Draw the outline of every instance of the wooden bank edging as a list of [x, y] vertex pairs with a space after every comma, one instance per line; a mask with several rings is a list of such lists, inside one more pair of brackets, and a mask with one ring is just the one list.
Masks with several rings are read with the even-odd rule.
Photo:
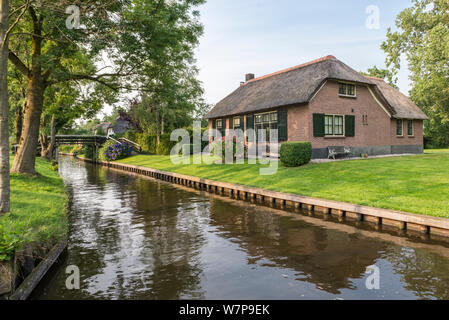
[[67, 246], [67, 240], [63, 240], [55, 246], [53, 248], [41, 262], [33, 270], [8, 299], [11, 300], [26, 300], [33, 291], [37, 286], [48, 271], [53, 265]]
[[[161, 171], [155, 169], [113, 162], [105, 162], [101, 161], [95, 163], [108, 167], [122, 170], [185, 186], [231, 196], [243, 200], [256, 199], [280, 204], [284, 206], [288, 205], [307, 210], [319, 212], [344, 218], [355, 219], [359, 221], [365, 221], [377, 224], [397, 227], [403, 230], [408, 230], [417, 231], [426, 234], [433, 234], [446, 237], [449, 237], [449, 219], [378, 208], [359, 205], [331, 200], [327, 200], [279, 192], [258, 188], [194, 177], [176, 173]], [[88, 159], [77, 158], [87, 162], [94, 163], [96, 162]]]

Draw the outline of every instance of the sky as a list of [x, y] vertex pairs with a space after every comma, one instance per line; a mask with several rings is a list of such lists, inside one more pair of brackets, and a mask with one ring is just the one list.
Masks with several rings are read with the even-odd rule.
[[[210, 0], [200, 8], [202, 22], [205, 29], [196, 54], [198, 66], [200, 70], [199, 78], [203, 83], [206, 101], [214, 105], [237, 88], [247, 73], [254, 73], [256, 77], [301, 64], [328, 55], [333, 55], [357, 71], [364, 71], [375, 65], [384, 69], [386, 55], [380, 48], [389, 27], [395, 28], [395, 20], [398, 13], [411, 6], [411, 0], [317, 0], [313, 1], [293, 0]], [[366, 27], [366, 21], [372, 15], [365, 12], [369, 6], [377, 6], [379, 10], [379, 29], [370, 29]], [[410, 87], [406, 65], [404, 65], [399, 75], [398, 86], [403, 93], [408, 94]]]

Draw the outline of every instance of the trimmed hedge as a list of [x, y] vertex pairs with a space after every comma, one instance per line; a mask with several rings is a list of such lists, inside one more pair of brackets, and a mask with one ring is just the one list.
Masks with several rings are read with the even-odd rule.
[[280, 159], [283, 165], [290, 167], [297, 167], [309, 163], [311, 159], [312, 155], [312, 146], [310, 142], [286, 142], [281, 145], [280, 154]]

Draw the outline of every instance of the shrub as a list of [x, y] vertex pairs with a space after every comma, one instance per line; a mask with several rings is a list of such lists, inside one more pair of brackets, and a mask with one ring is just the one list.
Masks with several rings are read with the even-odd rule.
[[12, 258], [16, 250], [20, 249], [26, 243], [30, 242], [30, 236], [32, 229], [30, 228], [26, 228], [24, 223], [13, 222], [11, 219], [10, 214], [0, 218], [0, 261], [6, 261]]
[[79, 154], [83, 155], [88, 159], [95, 159], [95, 150], [93, 146], [89, 145], [84, 145], [82, 149]]
[[[131, 130], [122, 135], [124, 137], [142, 146], [142, 152], [144, 153], [162, 155], [170, 155], [172, 148], [178, 143], [174, 141], [170, 141], [170, 133], [162, 134], [160, 138], [160, 143], [158, 147], [157, 142], [157, 136], [146, 133], [141, 133]], [[185, 128], [189, 133], [191, 143], [193, 143], [193, 130], [191, 127]], [[202, 141], [201, 151], [205, 149], [209, 143], [208, 141]], [[201, 132], [203, 135], [205, 131], [208, 131], [208, 128], [202, 128]]]
[[286, 142], [281, 145], [280, 154], [280, 159], [283, 165], [290, 167], [295, 167], [303, 165], [309, 163], [311, 159], [312, 155], [312, 146], [310, 142]]
[[101, 157], [107, 161], [113, 161], [123, 159], [130, 156], [132, 152], [133, 148], [126, 143], [115, 143], [117, 144], [108, 145], [103, 147], [101, 152], [100, 153], [100, 157]]

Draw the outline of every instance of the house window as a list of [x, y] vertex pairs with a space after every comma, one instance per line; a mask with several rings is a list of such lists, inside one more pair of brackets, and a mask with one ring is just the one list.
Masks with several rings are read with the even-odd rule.
[[221, 118], [220, 120], [216, 120], [216, 127], [219, 131], [220, 130], [223, 128], [223, 121]]
[[401, 119], [397, 119], [397, 136], [403, 136], [403, 120]]
[[328, 136], [343, 136], [344, 134], [344, 117], [341, 115], [325, 115], [325, 135]]
[[363, 125], [368, 125], [368, 115], [363, 115]]
[[240, 117], [237, 117], [233, 119], [233, 128], [236, 129], [241, 127], [241, 124]]
[[271, 112], [269, 113], [259, 114], [255, 115], [255, 126], [257, 138], [258, 138], [259, 134], [260, 131], [265, 130], [266, 132], [266, 139], [269, 139], [270, 135], [269, 130], [271, 129], [273, 130], [278, 129], [278, 113], [276, 112]]
[[414, 131], [413, 120], [408, 120], [407, 122], [408, 136], [412, 136], [414, 135]]
[[331, 116], [327, 115], [326, 117], [325, 115], [325, 135], [333, 135], [333, 116]]
[[354, 84], [344, 83], [340, 83], [339, 86], [339, 95], [342, 96], [355, 97], [356, 95], [356, 87]]

